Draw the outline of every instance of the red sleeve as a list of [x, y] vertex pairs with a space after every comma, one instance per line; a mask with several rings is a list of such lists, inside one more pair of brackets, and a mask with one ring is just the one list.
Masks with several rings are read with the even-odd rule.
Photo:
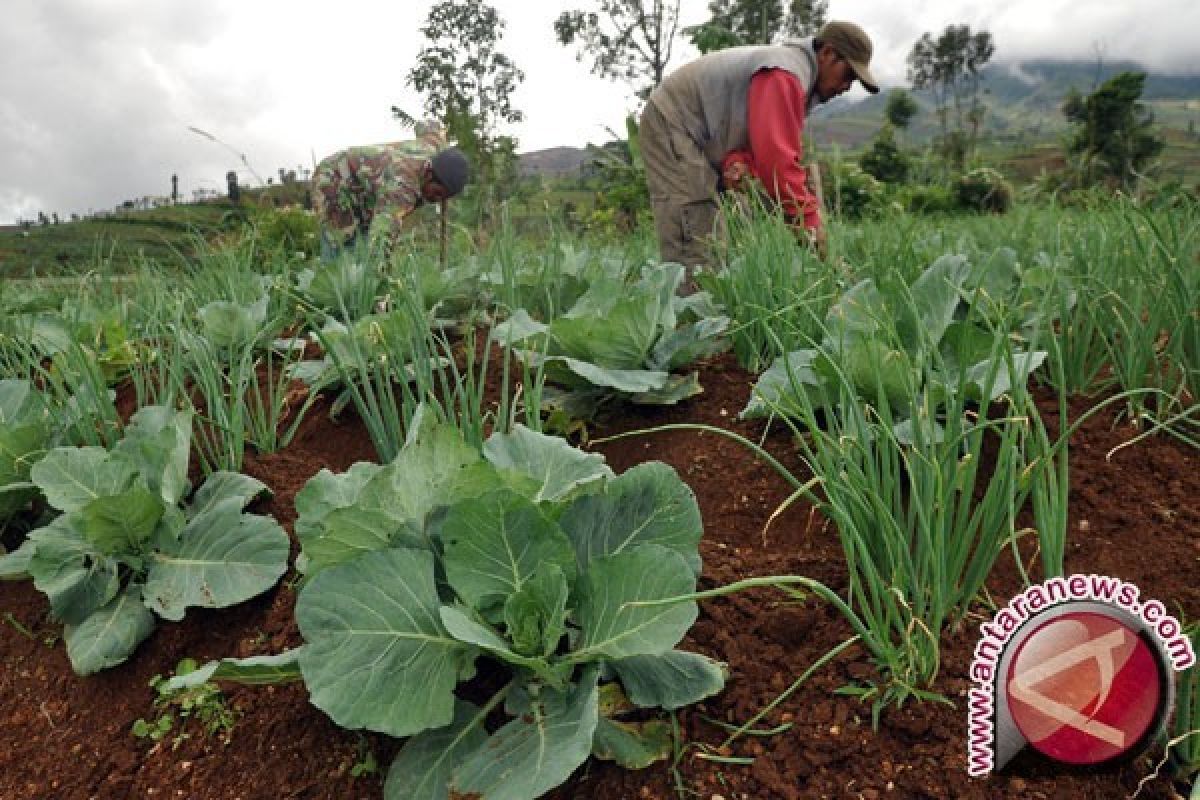
[[769, 69], [758, 72], [751, 80], [748, 98], [748, 134], [757, 176], [791, 219], [802, 218], [806, 228], [816, 231], [821, 225], [818, 203], [808, 188], [806, 171], [803, 166], [803, 152], [801, 136], [806, 120], [806, 98], [804, 89], [794, 75], [782, 69]]

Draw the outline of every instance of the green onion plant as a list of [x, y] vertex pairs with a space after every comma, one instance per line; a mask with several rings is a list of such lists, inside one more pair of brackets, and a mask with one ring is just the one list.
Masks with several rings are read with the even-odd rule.
[[[1167, 751], [1173, 777], [1182, 784], [1193, 786], [1192, 797], [1200, 786], [1200, 666], [1194, 665], [1177, 677], [1174, 714], [1170, 725]], [[1194, 651], [1200, 652], [1200, 623], [1192, 623], [1187, 629]]]
[[820, 320], [839, 292], [838, 275], [796, 238], [794, 230], [777, 214], [771, 213], [756, 192], [740, 198], [737, 203], [726, 203], [722, 212], [729, 243], [723, 254], [724, 265], [718, 271], [698, 273], [697, 281], [731, 317], [730, 339], [739, 364], [750, 371], [759, 372], [777, 357], [803, 346], [817, 335], [816, 320]]
[[[830, 602], [845, 616], [881, 670], [879, 683], [849, 690], [871, 700], [875, 719], [886, 704], [910, 699], [940, 699], [932, 689], [940, 664], [940, 636], [963, 623], [1006, 543], [1017, 535], [1016, 520], [1030, 492], [1029, 480], [1022, 480], [1030, 431], [1025, 366], [1014, 357], [1006, 336], [998, 330], [993, 343], [990, 374], [967, 376], [965, 365], [958, 372], [936, 359], [930, 375], [909, 377], [905, 387], [879, 385], [868, 401], [850, 371], [852, 365], [835, 363], [837, 379], [832, 389], [803, 385], [803, 375], [793, 375], [795, 399], [780, 419], [790, 427], [811, 480], [802, 482], [760, 447], [729, 431], [701, 426], [668, 426], [708, 430], [740, 441], [777, 470], [794, 489], [789, 501], [806, 496], [835, 524], [850, 576], [844, 596], [809, 578], [794, 576], [756, 578], [714, 592], [764, 585], [800, 585]], [[989, 408], [974, 405], [969, 382], [981, 383], [983, 397], [993, 396], [992, 386], [1009, 386]], [[956, 376], [957, 384], [937, 398], [919, 384], [935, 379]], [[902, 426], [892, 399], [902, 392], [909, 423]], [[878, 365], [854, 365], [879, 375], [885, 371]]]
[[108, 447], [120, 439], [122, 426], [115, 404], [115, 392], [111, 390], [94, 350], [71, 340], [60, 350], [47, 357], [30, 339], [15, 336], [0, 342], [0, 365], [6, 377], [31, 379], [44, 395], [49, 428], [56, 432], [57, 440], [68, 444]]
[[[292, 317], [267, 318], [268, 296], [263, 294], [255, 304], [244, 306], [219, 300], [196, 310], [197, 324], [183, 317], [177, 318], [175, 342], [180, 346], [171, 353], [174, 362], [167, 369], [173, 380], [169, 392], [189, 400], [199, 422], [194, 431], [195, 448], [206, 475], [217, 470], [241, 471], [248, 444], [260, 453], [275, 452], [289, 443], [316, 397], [310, 393], [298, 410], [290, 407], [291, 368], [304, 355], [293, 339], [276, 340], [281, 331], [295, 327]], [[290, 424], [284, 428], [285, 417], [291, 416]]]
[[[481, 355], [477, 352], [478, 334], [474, 328], [467, 328], [462, 338], [454, 342], [448, 333], [434, 330], [422, 300], [423, 294], [417, 286], [413, 291], [399, 291], [392, 299], [392, 309], [360, 320], [353, 326], [313, 326], [315, 335], [354, 408], [363, 421], [382, 464], [392, 460], [404, 444], [417, 408], [424, 406], [437, 420], [458, 426], [467, 441], [480, 447], [491, 430], [508, 430], [517, 419], [519, 404], [509, 393], [509, 352], [505, 347], [502, 365], [503, 373], [497, 409], [488, 409], [486, 396], [493, 338], [489, 330]], [[540, 368], [525, 368], [523, 386], [526, 425], [536, 420], [543, 381]], [[540, 424], [528, 426], [540, 430]]]

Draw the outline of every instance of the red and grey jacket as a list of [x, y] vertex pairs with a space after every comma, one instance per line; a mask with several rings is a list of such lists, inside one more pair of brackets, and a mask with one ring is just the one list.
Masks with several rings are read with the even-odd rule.
[[821, 223], [818, 203], [809, 188], [807, 171], [803, 165], [803, 147], [800, 134], [806, 122], [808, 98], [804, 89], [794, 75], [782, 69], [766, 69], [755, 74], [751, 81], [748, 98], [748, 149], [729, 151], [722, 163], [722, 178], [726, 188], [739, 189], [738, 183], [750, 175], [758, 180], [791, 221], [813, 231], [820, 229]]

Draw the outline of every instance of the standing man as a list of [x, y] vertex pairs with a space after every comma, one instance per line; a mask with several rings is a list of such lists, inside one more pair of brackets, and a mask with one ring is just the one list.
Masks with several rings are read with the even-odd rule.
[[871, 94], [879, 91], [878, 83], [868, 69], [873, 47], [865, 31], [851, 22], [831, 21], [815, 37], [776, 45], [735, 47], [705, 55], [670, 74], [650, 96], [641, 118], [640, 139], [662, 259], [690, 266], [709, 263], [709, 240], [717, 228], [718, 207], [716, 201], [723, 167], [732, 153], [735, 174], [747, 172], [757, 178], [796, 228], [823, 252], [824, 234], [818, 206], [808, 186], [803, 161], [802, 135], [808, 111], [848, 90], [856, 78]]
[[399, 234], [404, 219], [424, 202], [441, 202], [445, 214], [445, 201], [461, 192], [469, 178], [469, 165], [463, 153], [456, 147], [447, 148], [444, 130], [435, 123], [418, 123], [416, 140], [349, 148], [323, 159], [314, 172], [312, 180], [313, 199], [321, 230], [322, 256], [328, 257], [363, 240], [372, 247], [381, 245], [390, 250]]

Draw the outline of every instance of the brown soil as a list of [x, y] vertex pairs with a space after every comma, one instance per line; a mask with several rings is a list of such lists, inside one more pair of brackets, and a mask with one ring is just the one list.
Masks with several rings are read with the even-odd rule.
[[[85, 680], [74, 675], [44, 597], [27, 582], [0, 583], [0, 799], [183, 798], [196, 799], [381, 798], [383, 774], [400, 744], [386, 737], [340, 730], [308, 702], [302, 685], [225, 690], [238, 716], [230, 741], [207, 736], [192, 722], [184, 739], [153, 744], [129, 733], [134, 720], [153, 716], [151, 677], [171, 673], [178, 661], [276, 652], [300, 642], [292, 616], [295, 594], [288, 575], [274, 591], [231, 610], [190, 613], [181, 624], [163, 623], [126, 664]], [[766, 738], [743, 737], [724, 755], [753, 758], [752, 765], [722, 763], [699, 757], [718, 748], [726, 733], [709, 720], [741, 723], [772, 701], [818, 658], [851, 635], [845, 622], [825, 604], [762, 590], [702, 603], [700, 619], [682, 645], [728, 662], [731, 677], [724, 693], [678, 715], [686, 747], [674, 773], [667, 764], [632, 773], [590, 761], [553, 798], [674, 798], [676, 782], [700, 798], [1122, 798], [1131, 795], [1162, 752], [1101, 770], [1065, 770], [1025, 753], [1000, 775], [970, 780], [965, 773], [965, 696], [969, 661], [976, 634], [973, 625], [945, 637], [937, 690], [956, 704], [914, 704], [887, 710], [873, 732], [868, 707], [833, 690], [874, 674], [864, 652], [854, 646], [815, 674], [759, 726], [792, 725], [785, 732]], [[1200, 618], [1200, 590], [1195, 581], [1200, 554], [1200, 477], [1197, 452], [1161, 436], [1106, 456], [1135, 433], [1105, 411], [1085, 424], [1072, 440], [1069, 571], [1111, 574], [1133, 582], [1189, 619]], [[770, 515], [790, 494], [783, 481], [738, 444], [710, 433], [668, 432], [592, 444], [617, 472], [652, 458], [672, 464], [696, 493], [705, 519], [703, 587], [768, 574], [804, 574], [843, 590], [846, 577], [834, 530], [805, 503], [797, 503], [766, 527]], [[334, 422], [319, 403], [284, 453], [248, 457], [245, 471], [268, 483], [275, 495], [254, 510], [275, 515], [289, 531], [295, 518], [292, 498], [321, 467], [339, 471], [375, 455], [363, 427], [350, 410]], [[673, 408], [633, 408], [590, 432], [594, 438], [665, 423], [702, 421], [759, 439], [791, 468], [798, 469], [785, 431], [736, 421], [753, 379], [725, 355], [702, 366], [703, 395]], [[988, 588], [1002, 601], [1019, 588], [1006, 555]], [[1173, 797], [1169, 780], [1157, 777], [1140, 792], [1147, 800]], [[377, 774], [351, 774], [369, 752], [381, 766]], [[1088, 406], [1082, 401], [1072, 407], [1073, 418]]]

